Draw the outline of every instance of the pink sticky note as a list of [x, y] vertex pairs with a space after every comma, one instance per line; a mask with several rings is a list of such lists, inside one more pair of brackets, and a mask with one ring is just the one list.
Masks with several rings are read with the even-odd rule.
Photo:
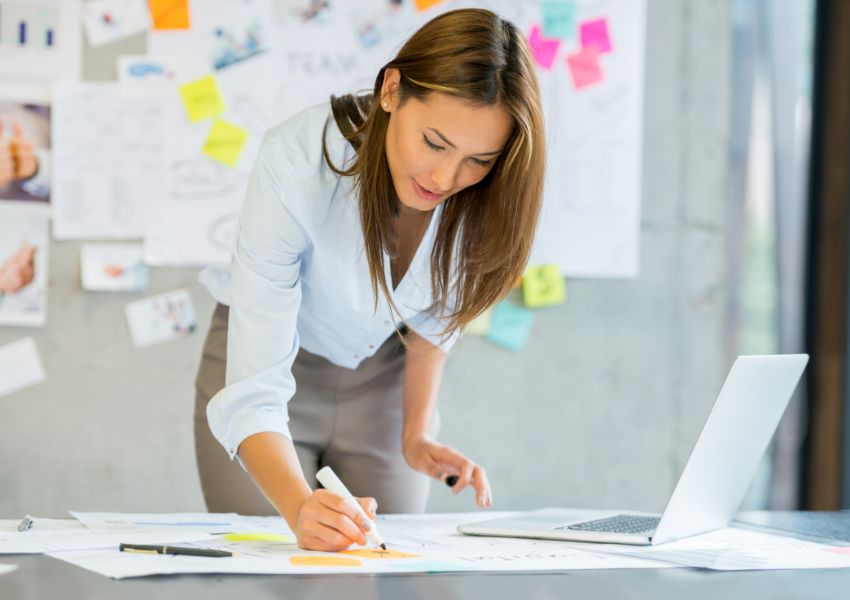
[[608, 30], [608, 26], [607, 19], [603, 18], [593, 20], [584, 22], [580, 24], [580, 41], [583, 48], [595, 47], [599, 53], [605, 53], [613, 51]]
[[567, 61], [574, 87], [578, 90], [602, 81], [604, 77], [599, 60], [599, 55], [594, 47], [588, 47], [568, 56]]
[[558, 50], [561, 43], [560, 39], [543, 37], [540, 26], [535, 24], [532, 28], [528, 38], [530, 47], [535, 60], [543, 69], [551, 69], [553, 65]]

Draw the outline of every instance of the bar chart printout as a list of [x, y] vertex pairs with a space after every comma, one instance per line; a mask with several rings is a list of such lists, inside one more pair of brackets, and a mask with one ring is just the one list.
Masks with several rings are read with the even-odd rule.
[[14, 1], [0, 0], [0, 46], [33, 49], [54, 49], [56, 42], [56, 31], [59, 20], [59, 6], [54, 2], [41, 2], [37, 0]]

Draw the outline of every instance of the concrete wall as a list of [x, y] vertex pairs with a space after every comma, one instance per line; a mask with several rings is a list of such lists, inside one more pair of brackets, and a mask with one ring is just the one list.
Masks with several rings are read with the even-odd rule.
[[[662, 509], [728, 367], [723, 351], [726, 238], [725, 223], [731, 20], [729, 1], [649, 0], [647, 43], [641, 277], [634, 281], [569, 281], [565, 306], [538, 311], [531, 340], [522, 354], [509, 353], [476, 338], [463, 339], [450, 358], [441, 397], [442, 440], [461, 449], [488, 468], [494, 488], [495, 509], [509, 509], [556, 505]], [[49, 325], [40, 331], [0, 327], [0, 344], [32, 333], [48, 369], [48, 382], [0, 400], [0, 516], [32, 515], [61, 516], [65, 510], [170, 511], [204, 510], [194, 463], [192, 432], [193, 382], [212, 302], [195, 282], [195, 269], [154, 269], [147, 295], [186, 286], [191, 290], [202, 327], [190, 338], [148, 349], [133, 349], [127, 335], [122, 306], [137, 294], [102, 295], [82, 292], [79, 283], [79, 244], [54, 242], [51, 249]], [[86, 55], [86, 78], [113, 78], [113, 55], [143, 50], [144, 40], [137, 38]], [[429, 505], [434, 511], [474, 509], [471, 493], [455, 497], [436, 485]]]

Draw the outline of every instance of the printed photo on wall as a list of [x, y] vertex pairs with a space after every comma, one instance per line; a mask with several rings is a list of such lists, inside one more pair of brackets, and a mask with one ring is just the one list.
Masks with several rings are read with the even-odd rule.
[[187, 290], [181, 289], [129, 303], [124, 307], [132, 341], [134, 346], [141, 347], [153, 345], [186, 336], [195, 330], [197, 325], [191, 297]]
[[0, 325], [23, 326], [43, 326], [46, 321], [47, 308], [48, 222], [47, 212], [43, 207], [24, 202], [0, 202]]
[[50, 117], [48, 105], [7, 102], [0, 102], [0, 200], [48, 201], [50, 192]]

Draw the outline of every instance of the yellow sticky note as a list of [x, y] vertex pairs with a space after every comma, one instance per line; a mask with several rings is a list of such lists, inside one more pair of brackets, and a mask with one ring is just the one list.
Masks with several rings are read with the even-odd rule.
[[492, 307], [487, 309], [480, 315], [468, 323], [464, 328], [464, 333], [471, 335], [484, 336], [488, 335], [492, 322], [493, 310]]
[[148, 0], [149, 11], [151, 16], [152, 26], [152, 30], [182, 30], [189, 29], [190, 25], [189, 18], [189, 9], [188, 0]]
[[228, 123], [220, 119], [216, 119], [213, 123], [212, 127], [203, 147], [203, 153], [216, 161], [231, 167], [237, 163], [245, 144], [248, 135], [247, 131], [237, 126]]
[[417, 10], [422, 11], [426, 10], [444, 1], [445, 0], [415, 0], [414, 3]]
[[232, 533], [224, 535], [224, 537], [227, 541], [234, 542], [270, 542], [295, 543], [294, 538], [288, 535], [269, 533]]
[[522, 288], [524, 304], [531, 308], [561, 304], [565, 301], [565, 286], [563, 278], [557, 265], [552, 264], [532, 267], [528, 268], [523, 278]]
[[290, 557], [290, 564], [294, 566], [341, 567], [362, 567], [362, 562], [354, 558], [336, 556], [318, 555], [299, 555]]
[[387, 559], [410, 558], [420, 558], [420, 556], [390, 549], [386, 550], [378, 548], [364, 548], [360, 549], [346, 550], [339, 553], [342, 554], [357, 556], [362, 558], [377, 559]]
[[226, 109], [214, 75], [209, 75], [189, 83], [181, 85], [179, 89], [189, 120], [195, 122], [221, 114]]

